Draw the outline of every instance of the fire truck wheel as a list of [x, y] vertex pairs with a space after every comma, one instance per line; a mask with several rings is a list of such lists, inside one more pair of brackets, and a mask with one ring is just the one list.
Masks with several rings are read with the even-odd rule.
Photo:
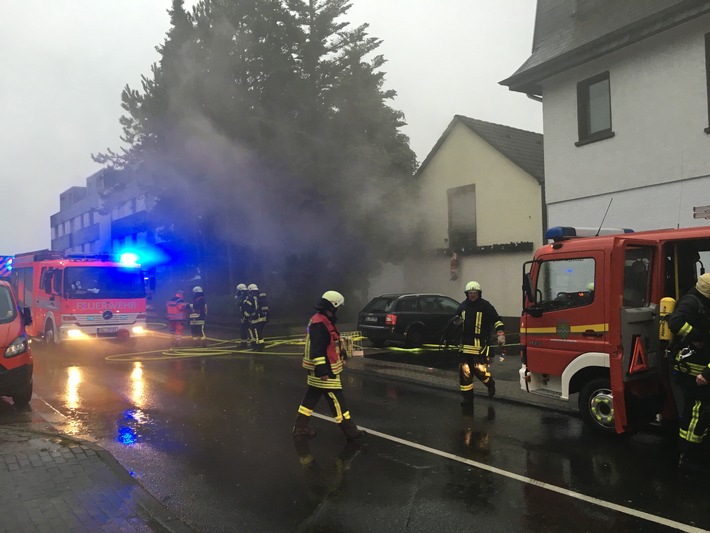
[[44, 341], [46, 345], [52, 346], [56, 345], [56, 340], [55, 336], [53, 323], [49, 320], [46, 324], [44, 334]]
[[580, 391], [579, 396], [579, 410], [582, 418], [589, 427], [597, 432], [606, 433], [615, 433], [613, 398], [609, 378], [595, 378], [584, 385]]

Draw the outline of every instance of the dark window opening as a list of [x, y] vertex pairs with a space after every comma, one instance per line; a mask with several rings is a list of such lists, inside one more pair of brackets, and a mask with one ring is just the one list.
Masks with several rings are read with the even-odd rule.
[[705, 35], [705, 47], [706, 69], [706, 90], [708, 109], [708, 127], [703, 130], [707, 133], [710, 133], [710, 32]]
[[578, 122], [578, 131], [579, 139], [576, 145], [578, 146], [613, 137], [611, 109], [610, 86], [609, 72], [605, 72], [578, 83], [577, 88]]

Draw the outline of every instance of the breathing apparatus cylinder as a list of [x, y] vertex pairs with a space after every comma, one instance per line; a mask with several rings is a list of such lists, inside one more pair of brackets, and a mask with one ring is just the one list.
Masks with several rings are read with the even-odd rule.
[[671, 341], [673, 336], [670, 330], [666, 317], [674, 311], [676, 304], [676, 300], [671, 297], [663, 297], [660, 302], [659, 314], [660, 318], [659, 335], [659, 339], [663, 341]]

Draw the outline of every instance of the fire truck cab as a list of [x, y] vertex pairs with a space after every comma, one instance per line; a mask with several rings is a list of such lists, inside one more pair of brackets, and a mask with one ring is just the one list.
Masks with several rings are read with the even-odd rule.
[[126, 341], [133, 338], [142, 336], [147, 332], [146, 315], [146, 297], [143, 274], [137, 264], [124, 264], [106, 255], [76, 255], [64, 256], [57, 252], [43, 250], [16, 255], [13, 264], [11, 282], [21, 304], [30, 308], [33, 322], [26, 330], [30, 336], [43, 339], [47, 344], [102, 338], [115, 338]]
[[710, 227], [702, 227], [635, 232], [625, 229], [603, 229], [552, 227], [544, 235], [552, 242], [539, 248], [523, 269], [523, 310], [521, 320], [521, 357], [520, 382], [523, 390], [569, 402], [571, 394], [578, 394], [578, 408], [583, 419], [594, 431], [623, 433], [632, 431], [650, 422], [675, 422], [677, 418], [676, 394], [667, 352], [668, 337], [662, 340], [658, 330], [665, 324], [661, 317], [669, 313], [674, 303], [693, 286], [704, 271], [704, 262], [710, 261]]

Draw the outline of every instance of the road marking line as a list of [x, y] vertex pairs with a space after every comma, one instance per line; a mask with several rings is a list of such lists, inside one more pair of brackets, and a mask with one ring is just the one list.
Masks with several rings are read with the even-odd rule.
[[[692, 533], [702, 533], [708, 531], [697, 527], [665, 518], [596, 498], [525, 476], [520, 475], [492, 466], [413, 442], [409, 441], [358, 425], [358, 427], [369, 434], [448, 459], [528, 484], [589, 503], [662, 525]], [[333, 418], [314, 412], [312, 416], [328, 421], [335, 422]]]

